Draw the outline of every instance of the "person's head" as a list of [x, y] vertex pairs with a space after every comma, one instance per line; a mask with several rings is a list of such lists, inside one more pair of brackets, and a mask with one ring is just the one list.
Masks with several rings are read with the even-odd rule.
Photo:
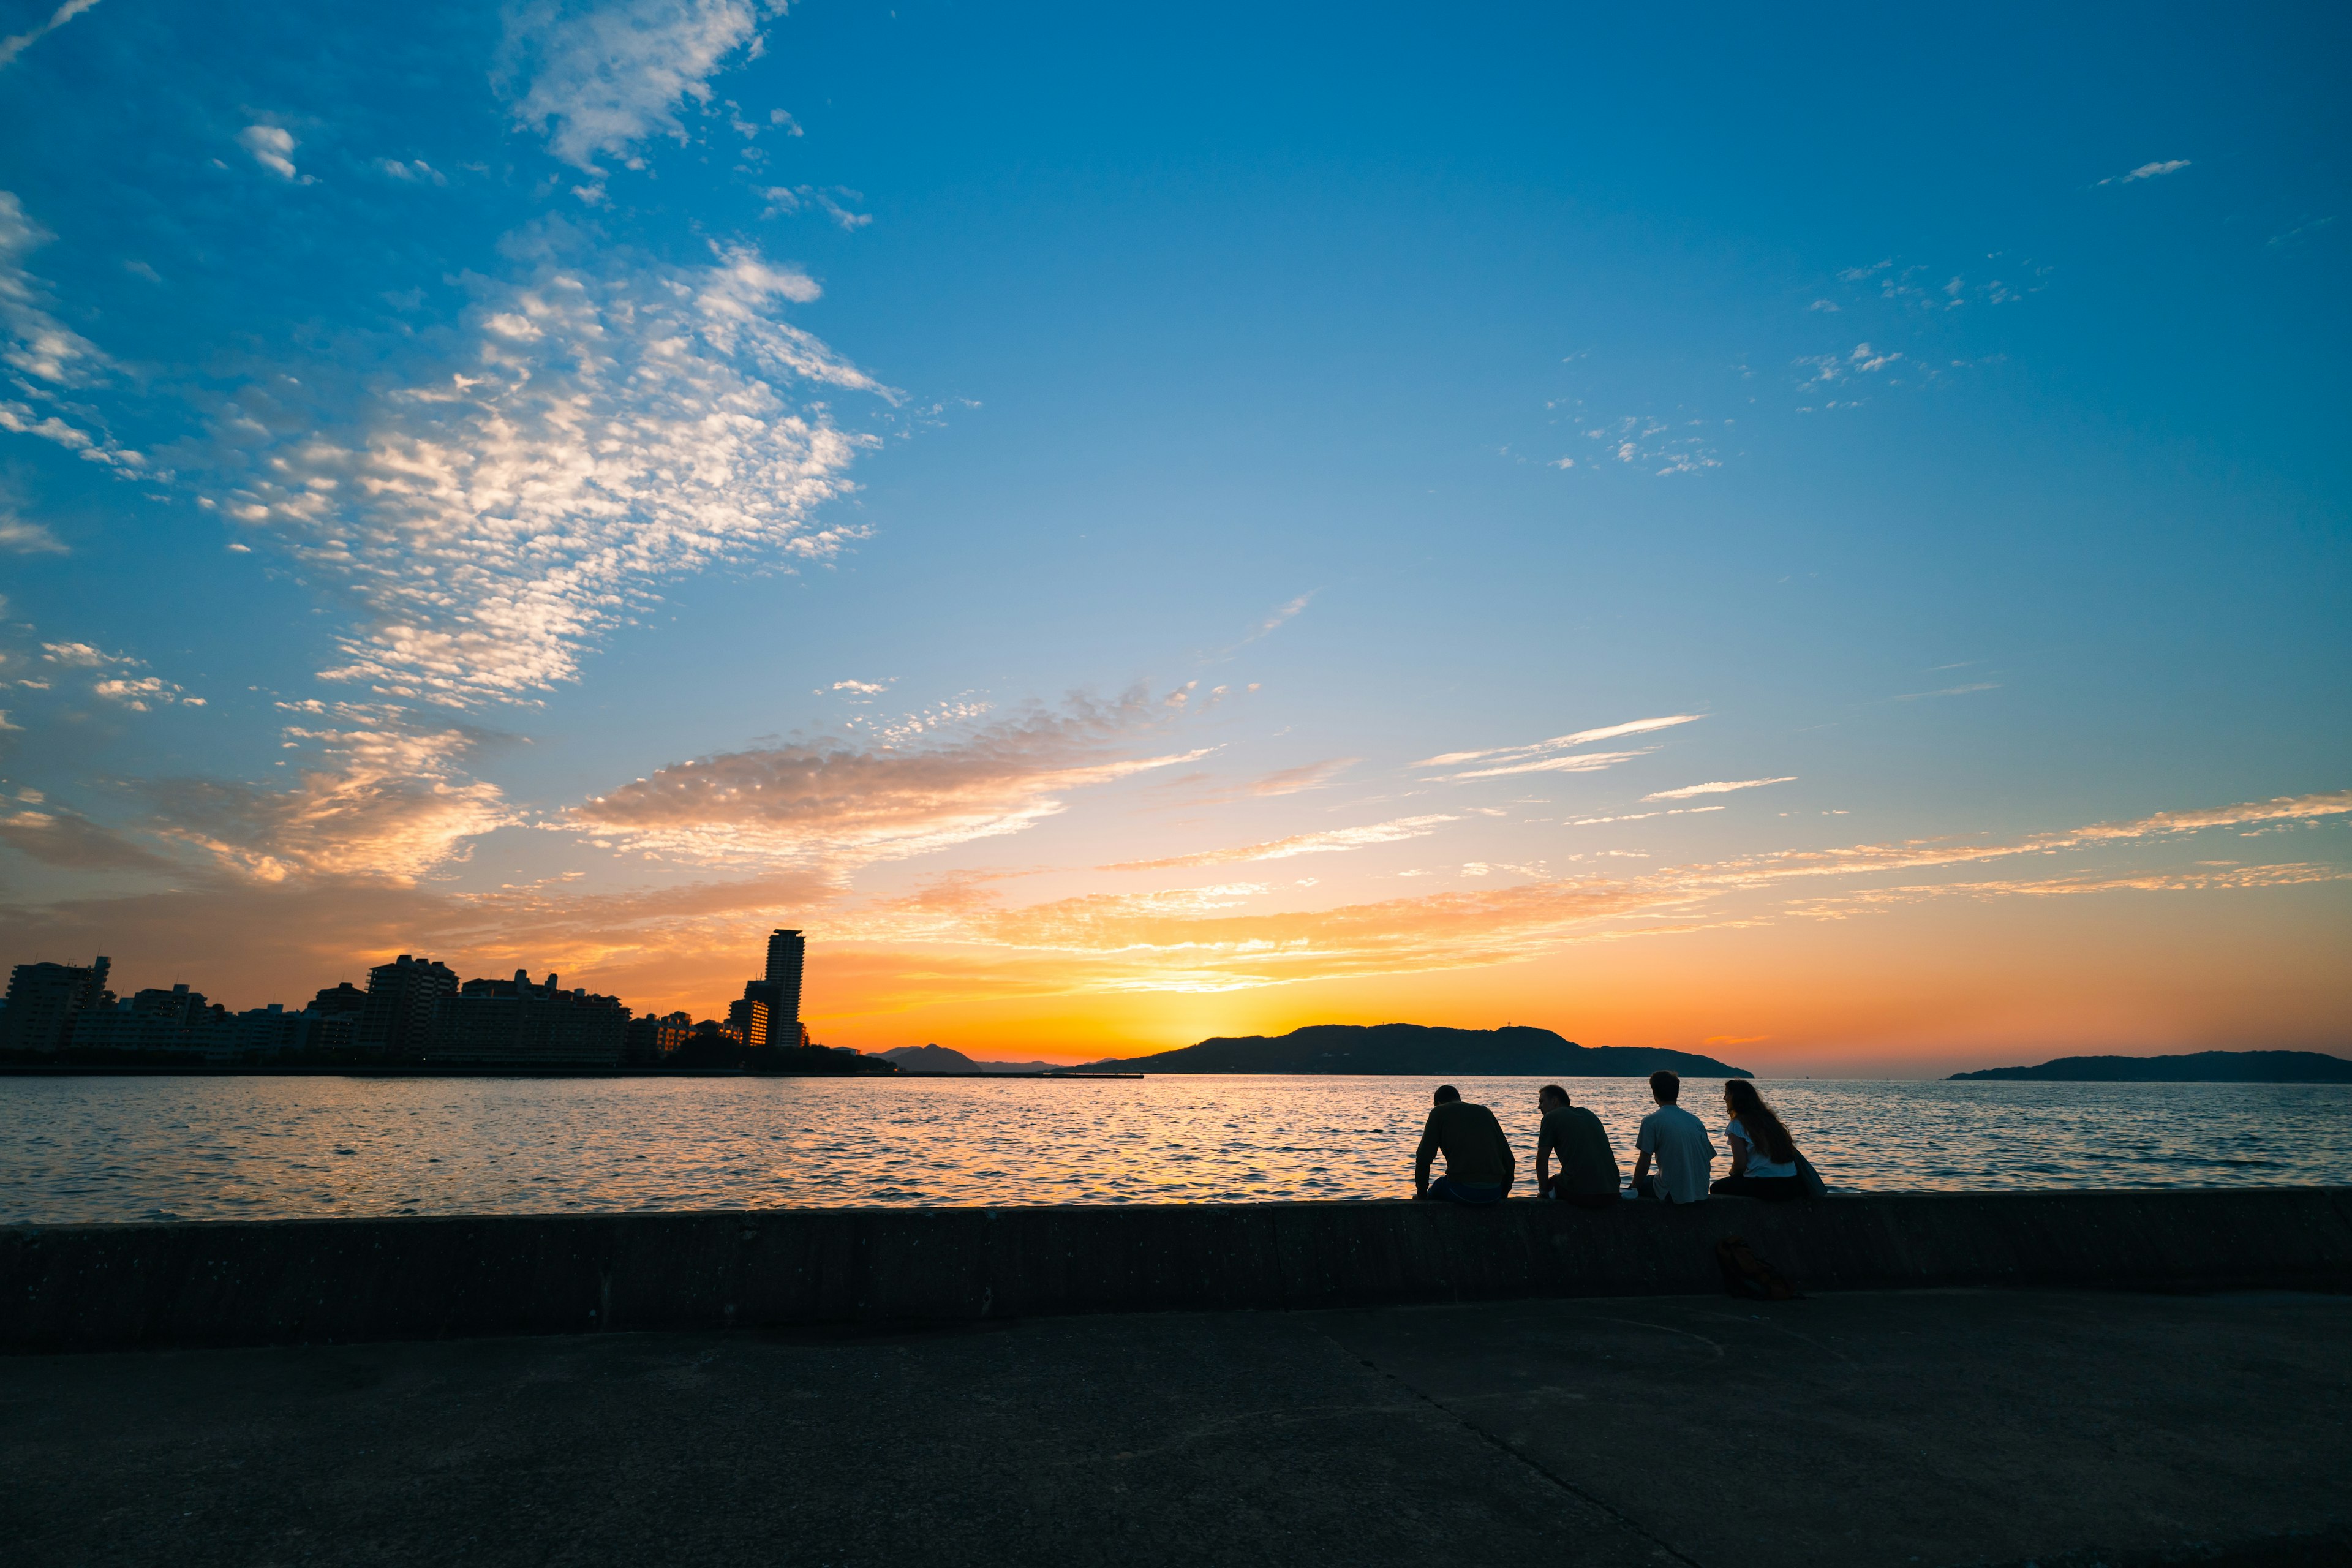
[[1675, 1072], [1661, 1070], [1651, 1074], [1649, 1081], [1654, 1100], [1662, 1105], [1674, 1105], [1679, 1097], [1680, 1079]]
[[1563, 1088], [1556, 1084], [1548, 1084], [1538, 1090], [1538, 1105], [1544, 1111], [1549, 1111], [1568, 1106], [1570, 1102], [1569, 1095]]
[[1440, 1085], [1434, 1092], [1433, 1103], [1440, 1105], [1457, 1101], [1461, 1099], [1457, 1089], [1453, 1085]]
[[1749, 1136], [1750, 1142], [1763, 1148], [1773, 1161], [1785, 1163], [1796, 1158], [1792, 1138], [1775, 1112], [1766, 1103], [1750, 1080], [1734, 1078], [1724, 1084], [1727, 1108]]

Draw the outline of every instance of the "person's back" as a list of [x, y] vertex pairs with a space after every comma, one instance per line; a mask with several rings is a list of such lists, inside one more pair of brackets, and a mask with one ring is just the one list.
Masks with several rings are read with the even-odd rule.
[[[1712, 1163], [1716, 1152], [1705, 1124], [1677, 1105], [1681, 1079], [1669, 1071], [1652, 1074], [1651, 1086], [1658, 1106], [1641, 1123], [1636, 1141], [1638, 1158], [1635, 1186], [1648, 1195], [1676, 1203], [1702, 1202], [1709, 1195]], [[1646, 1173], [1654, 1159], [1655, 1174]]]
[[[1509, 1144], [1491, 1110], [1483, 1105], [1461, 1100], [1450, 1085], [1439, 1089], [1416, 1152], [1416, 1195], [1475, 1204], [1499, 1201], [1512, 1183], [1515, 1161]], [[1428, 1170], [1435, 1154], [1443, 1152], [1446, 1163], [1445, 1175], [1432, 1184]]]
[[1549, 1196], [1579, 1202], [1590, 1206], [1612, 1205], [1619, 1194], [1620, 1175], [1612, 1146], [1598, 1117], [1589, 1109], [1573, 1105], [1563, 1089], [1548, 1085], [1539, 1098], [1543, 1111], [1538, 1137], [1538, 1173], [1539, 1184], [1543, 1178], [1547, 1156], [1556, 1155], [1561, 1163], [1559, 1175], [1551, 1181]]

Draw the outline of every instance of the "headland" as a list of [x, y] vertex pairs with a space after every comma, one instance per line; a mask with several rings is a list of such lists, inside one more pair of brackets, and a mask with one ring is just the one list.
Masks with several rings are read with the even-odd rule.
[[1640, 1077], [1663, 1069], [1697, 1078], [1749, 1078], [1752, 1073], [1706, 1056], [1658, 1047], [1584, 1047], [1547, 1029], [1517, 1025], [1486, 1031], [1405, 1024], [1321, 1025], [1303, 1027], [1277, 1037], [1213, 1037], [1180, 1049], [1091, 1064], [1153, 1073]]

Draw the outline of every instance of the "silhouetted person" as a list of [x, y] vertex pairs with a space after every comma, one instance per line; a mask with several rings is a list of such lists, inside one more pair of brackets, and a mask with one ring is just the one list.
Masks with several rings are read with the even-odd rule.
[[1632, 1186], [1638, 1196], [1678, 1203], [1702, 1202], [1708, 1196], [1712, 1161], [1717, 1152], [1704, 1126], [1696, 1116], [1677, 1107], [1680, 1081], [1678, 1075], [1664, 1070], [1650, 1075], [1650, 1086], [1658, 1108], [1642, 1121], [1636, 1138], [1637, 1161]]
[[[1462, 1101], [1456, 1089], [1449, 1085], [1438, 1088], [1416, 1152], [1415, 1197], [1440, 1199], [1465, 1205], [1486, 1205], [1499, 1202], [1512, 1184], [1515, 1166], [1513, 1152], [1494, 1114], [1486, 1106]], [[1446, 1173], [1433, 1182], [1429, 1177], [1433, 1156], [1442, 1150], [1446, 1161]]]
[[[1613, 1207], [1619, 1198], [1620, 1173], [1608, 1135], [1594, 1112], [1573, 1105], [1566, 1090], [1559, 1085], [1547, 1085], [1538, 1093], [1541, 1121], [1536, 1154], [1536, 1175], [1538, 1194], [1591, 1208]], [[1558, 1176], [1549, 1174], [1549, 1161], [1556, 1155], [1560, 1163]]]
[[1725, 1102], [1731, 1117], [1727, 1130], [1731, 1150], [1731, 1173], [1712, 1184], [1712, 1193], [1723, 1195], [1740, 1195], [1769, 1200], [1790, 1200], [1809, 1195], [1797, 1166], [1798, 1152], [1785, 1126], [1749, 1081], [1733, 1079], [1725, 1084]]

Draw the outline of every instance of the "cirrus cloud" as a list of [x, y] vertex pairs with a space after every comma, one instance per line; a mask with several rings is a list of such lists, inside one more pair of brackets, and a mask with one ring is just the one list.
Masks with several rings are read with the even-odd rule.
[[599, 843], [693, 863], [850, 865], [925, 853], [971, 840], [1014, 833], [1065, 809], [1061, 795], [1199, 758], [1202, 751], [1137, 757], [1121, 753], [1128, 743], [1181, 711], [1185, 689], [1154, 701], [1138, 689], [1109, 703], [1076, 697], [1059, 712], [1037, 711], [919, 749], [827, 739], [730, 753], [675, 764], [571, 809], [567, 822]]

